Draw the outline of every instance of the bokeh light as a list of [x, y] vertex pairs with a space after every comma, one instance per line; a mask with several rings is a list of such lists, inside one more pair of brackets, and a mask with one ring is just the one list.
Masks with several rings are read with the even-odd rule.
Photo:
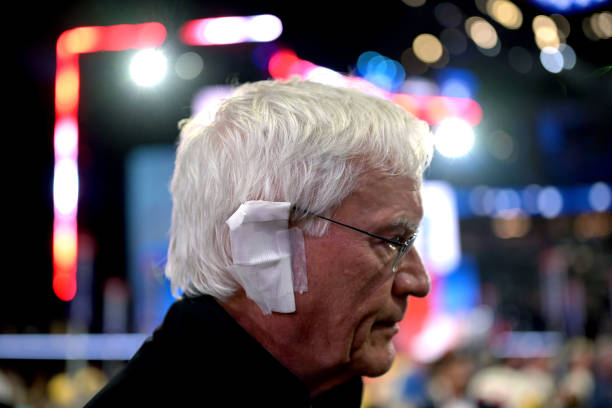
[[65, 32], [58, 43], [58, 51], [65, 53], [79, 54], [91, 52], [97, 48], [100, 40], [101, 32], [101, 27], [79, 27]]
[[443, 47], [442, 48], [442, 56], [436, 62], [429, 64], [430, 67], [434, 69], [441, 69], [445, 67], [449, 64], [450, 60], [450, 55], [447, 49]]
[[310, 70], [306, 75], [306, 79], [311, 81], [329, 85], [334, 86], [342, 86], [345, 82], [345, 78], [339, 73], [328, 68], [322, 67], [317, 67]]
[[442, 2], [435, 6], [434, 15], [440, 24], [446, 27], [453, 28], [459, 26], [461, 23], [463, 18], [463, 14], [461, 10], [455, 5], [451, 3], [446, 2]]
[[178, 77], [182, 79], [189, 80], [193, 79], [200, 75], [202, 71], [204, 66], [203, 61], [200, 55], [194, 52], [187, 52], [179, 56], [175, 64], [175, 71]]
[[281, 20], [278, 17], [268, 14], [243, 17], [244, 16], [236, 16], [207, 18], [190, 21], [181, 27], [180, 32], [180, 36], [183, 42], [190, 45], [217, 45], [232, 44], [244, 42], [267, 42], [272, 41], [279, 37], [283, 29]]
[[408, 48], [402, 53], [401, 58], [401, 63], [404, 68], [406, 73], [409, 74], [419, 75], [425, 73], [428, 69], [428, 65], [419, 59], [414, 53], [412, 48]]
[[539, 15], [533, 18], [532, 27], [534, 32], [536, 44], [541, 50], [547, 47], [558, 48], [562, 41], [559, 35], [559, 31], [556, 24], [552, 18], [544, 15]]
[[467, 38], [463, 32], [455, 28], [448, 28], [443, 30], [440, 34], [440, 41], [448, 51], [452, 54], [457, 55], [461, 54], [466, 51], [467, 47]]
[[510, 66], [518, 72], [524, 74], [528, 73], [532, 69], [533, 63], [533, 59], [531, 53], [524, 48], [519, 46], [513, 46], [508, 52], [508, 61]]
[[74, 159], [66, 158], [56, 162], [53, 179], [53, 197], [56, 210], [63, 215], [68, 215], [76, 212], [79, 189], [79, 181], [77, 165]]
[[76, 156], [78, 141], [78, 125], [75, 117], [67, 116], [58, 120], [55, 126], [54, 148], [57, 155], [61, 157], [72, 157]]
[[499, 41], [497, 33], [492, 25], [481, 17], [469, 17], [465, 23], [465, 30], [468, 35], [480, 48], [487, 49], [491, 49], [495, 47]]
[[559, 190], [554, 187], [550, 186], [544, 188], [539, 192], [537, 200], [538, 209], [541, 214], [546, 218], [555, 218], [560, 214], [563, 207], [563, 198]]
[[599, 13], [595, 13], [583, 19], [582, 28], [585, 36], [594, 41], [611, 38], [612, 36], [612, 12], [608, 11], [606, 11]]
[[523, 16], [521, 11], [515, 4], [508, 0], [491, 0], [487, 2], [486, 6], [488, 14], [496, 21], [508, 29], [517, 29], [521, 27], [523, 20]]
[[487, 48], [477, 47], [478, 51], [482, 53], [484, 55], [490, 57], [494, 57], [500, 54], [501, 50], [501, 41], [500, 43], [499, 39], [493, 48]]
[[574, 50], [570, 45], [566, 44], [561, 44], [559, 47], [559, 51], [561, 52], [563, 59], [563, 69], [569, 70], [574, 68], [577, 60], [576, 54]]
[[595, 15], [592, 19], [594, 22], [593, 24], [598, 27], [603, 39], [607, 39], [612, 37], [612, 12], [608, 11], [604, 11]]
[[494, 190], [486, 186], [478, 186], [471, 189], [469, 194], [468, 201], [469, 206], [472, 212], [477, 215], [481, 216], [485, 216], [493, 213], [494, 208], [495, 194]]
[[401, 90], [402, 93], [416, 95], [438, 95], [440, 91], [438, 84], [434, 81], [430, 79], [424, 77], [414, 76], [406, 79], [402, 85]]
[[403, 3], [411, 7], [418, 7], [423, 6], [426, 2], [426, 0], [402, 0]]
[[373, 51], [368, 51], [361, 54], [357, 62], [357, 70], [360, 76], [382, 89], [388, 91], [392, 91], [398, 88], [405, 79], [406, 73], [403, 66], [398, 62]]
[[283, 28], [281, 20], [276, 16], [268, 14], [258, 15], [250, 17], [247, 21], [247, 29], [249, 40], [255, 42], [267, 42], [275, 40], [281, 35]]
[[441, 121], [437, 127], [434, 134], [434, 144], [437, 151], [445, 157], [454, 158], [465, 156], [473, 147], [475, 137], [472, 126], [464, 120], [460, 118], [448, 118]]
[[477, 92], [479, 84], [477, 76], [471, 71], [467, 69], [453, 68], [446, 68], [441, 70], [440, 70], [436, 76], [438, 80], [441, 95], [462, 98], [474, 98]]
[[491, 155], [497, 159], [503, 161], [509, 160], [512, 156], [514, 152], [515, 148], [514, 140], [509, 134], [502, 130], [497, 130], [490, 134], [487, 140], [486, 146]]
[[569, 22], [566, 17], [560, 14], [553, 14], [549, 16], [554, 22], [559, 32], [566, 38], [570, 35], [571, 27]]
[[588, 199], [590, 205], [595, 211], [602, 212], [607, 210], [610, 206], [612, 202], [612, 191], [609, 185], [603, 182], [599, 182], [594, 184], [589, 190]]
[[55, 238], [53, 244], [53, 249], [54, 261], [56, 265], [64, 269], [72, 266], [77, 257], [77, 239], [75, 230], [69, 226], [65, 227], [61, 227], [55, 228]]
[[528, 215], [520, 211], [507, 211], [500, 214], [492, 219], [492, 229], [494, 234], [499, 238], [504, 239], [519, 238], [525, 236], [529, 231], [531, 227], [531, 220]]
[[55, 107], [57, 112], [62, 114], [74, 112], [78, 105], [78, 100], [80, 83], [79, 74], [79, 67], [75, 64], [71, 64], [69, 65], [59, 66], [56, 74], [55, 91]]
[[426, 63], [431, 64], [436, 62], [442, 57], [443, 53], [443, 47], [438, 38], [431, 34], [419, 34], [414, 40], [412, 46], [415, 55], [421, 60]]
[[552, 73], [557, 73], [561, 72], [564, 66], [564, 61], [563, 56], [560, 51], [556, 48], [552, 47], [546, 47], [540, 51], [540, 61], [543, 67], [548, 71]]
[[161, 51], [154, 49], [147, 49], [137, 52], [134, 56], [131, 61], [129, 69], [132, 80], [137, 84], [144, 87], [150, 87], [159, 83], [165, 76], [167, 68], [167, 59]]
[[580, 214], [574, 221], [574, 233], [578, 239], [585, 240], [608, 236], [612, 234], [612, 215], [605, 213], [596, 213], [592, 214]]
[[542, 189], [542, 187], [536, 184], [531, 184], [524, 188], [521, 194], [522, 199], [523, 207], [529, 214], [534, 215], [539, 213], [538, 200], [539, 195]]
[[506, 217], [512, 217], [514, 212], [520, 210], [521, 206], [521, 200], [520, 196], [518, 192], [512, 189], [507, 188], [503, 188], [497, 190], [494, 197], [494, 212], [497, 216]]

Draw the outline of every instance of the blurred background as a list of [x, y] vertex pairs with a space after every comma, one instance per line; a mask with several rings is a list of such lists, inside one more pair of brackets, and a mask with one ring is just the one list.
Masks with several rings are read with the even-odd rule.
[[[7, 115], [5, 135], [8, 142], [6, 169], [7, 263], [0, 282], [0, 406], [45, 407], [79, 407], [123, 365], [157, 325], [173, 300], [163, 273], [171, 207], [168, 189], [180, 121], [201, 109], [209, 109], [241, 82], [295, 75], [340, 86], [351, 86], [395, 101], [432, 125], [436, 154], [424, 185], [425, 219], [418, 245], [433, 279], [433, 291], [427, 299], [412, 302], [397, 339], [399, 357], [388, 375], [367, 380], [364, 407], [494, 406], [523, 407], [612, 406], [612, 183], [612, 72], [612, 15], [608, 0], [502, 0], [450, 1], [396, 0], [357, 3], [244, 1], [178, 1], [56, 1], [35, 6], [17, 5], [5, 17]], [[229, 16], [245, 18], [202, 20]]]

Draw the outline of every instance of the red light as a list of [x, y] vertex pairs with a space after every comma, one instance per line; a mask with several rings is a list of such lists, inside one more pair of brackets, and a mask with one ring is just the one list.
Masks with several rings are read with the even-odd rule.
[[268, 42], [278, 38], [282, 31], [282, 23], [277, 17], [270, 15], [257, 15], [253, 16], [231, 16], [199, 19], [190, 21], [186, 23], [180, 28], [179, 33], [180, 38], [185, 44], [205, 46], [233, 44], [245, 42]]
[[268, 63], [268, 69], [271, 76], [276, 79], [285, 79], [289, 77], [292, 70], [292, 66], [300, 60], [294, 52], [289, 50], [280, 50], [275, 53], [270, 59]]
[[[76, 167], [77, 156], [78, 130], [77, 115], [78, 111], [80, 79], [78, 56], [82, 54], [100, 51], [119, 51], [132, 48], [152, 48], [162, 44], [166, 36], [166, 29], [161, 23], [152, 22], [142, 24], [99, 27], [80, 27], [65, 31], [57, 39], [57, 61], [55, 91], [55, 123], [54, 142], [56, 163], [67, 160]], [[75, 296], [77, 288], [76, 275], [78, 253], [77, 236], [76, 202], [70, 202], [75, 208], [68, 214], [62, 213], [61, 200], [74, 198], [70, 196], [61, 196], [58, 204], [54, 195], [55, 214], [52, 250], [53, 256], [53, 289], [58, 298], [69, 302]], [[74, 194], [72, 189], [59, 190], [64, 194]]]
[[53, 288], [55, 293], [58, 298], [64, 301], [69, 301], [73, 299], [76, 294], [77, 289], [76, 274], [76, 268], [73, 270], [68, 270], [59, 272], [54, 275], [53, 282]]
[[79, 65], [73, 61], [68, 64], [58, 64], [56, 75], [55, 92], [55, 104], [56, 112], [62, 114], [68, 114], [77, 111], [79, 92]]
[[132, 47], [138, 49], [147, 48], [152, 48], [160, 46], [164, 41], [166, 37], [167, 32], [165, 27], [159, 23], [154, 22], [148, 23], [141, 24], [137, 26], [136, 39]]

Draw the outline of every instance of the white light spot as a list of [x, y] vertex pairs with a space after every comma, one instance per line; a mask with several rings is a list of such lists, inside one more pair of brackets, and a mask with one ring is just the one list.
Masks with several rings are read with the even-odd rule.
[[454, 158], [464, 156], [470, 151], [473, 146], [475, 137], [472, 126], [464, 120], [460, 118], [448, 118], [441, 121], [435, 132], [434, 139], [435, 146], [439, 153], [447, 157]]
[[548, 71], [552, 73], [560, 73], [564, 66], [564, 60], [563, 56], [559, 50], [553, 47], [545, 47], [540, 54], [540, 60], [544, 68]]
[[78, 127], [76, 121], [72, 118], [66, 118], [59, 121], [58, 122], [55, 129], [54, 140], [54, 146], [56, 154], [61, 157], [65, 157], [69, 156], [76, 157], [78, 140]]
[[205, 26], [202, 33], [205, 42], [212, 44], [229, 44], [242, 42], [248, 37], [246, 19], [243, 17], [221, 17], [219, 18], [210, 19]]
[[53, 185], [53, 192], [54, 206], [57, 211], [64, 215], [68, 215], [74, 213], [76, 210], [78, 199], [79, 182], [78, 179], [78, 171], [76, 161], [72, 159], [64, 159], [56, 163], [54, 172]]
[[248, 22], [248, 36], [251, 41], [260, 42], [265, 42], [272, 41], [279, 37], [283, 29], [281, 20], [277, 16], [266, 14], [268, 15], [260, 15], [251, 17]]
[[306, 79], [311, 81], [329, 85], [332, 86], [343, 86], [346, 84], [346, 80], [344, 76], [339, 73], [328, 68], [322, 67], [315, 67], [309, 71], [306, 75]]
[[138, 85], [148, 87], [155, 85], [161, 81], [166, 74], [167, 66], [167, 61], [162, 52], [154, 49], [147, 49], [139, 52], [133, 57], [130, 66], [130, 74], [132, 78]]

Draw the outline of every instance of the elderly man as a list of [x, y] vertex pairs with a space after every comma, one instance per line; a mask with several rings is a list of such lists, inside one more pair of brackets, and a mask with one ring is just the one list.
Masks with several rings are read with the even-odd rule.
[[194, 406], [199, 405], [230, 406], [337, 407], [361, 405], [362, 376], [378, 376], [390, 369], [395, 353], [392, 341], [407, 307], [409, 296], [425, 297], [431, 284], [413, 243], [423, 214], [420, 192], [423, 171], [429, 164], [431, 149], [427, 125], [390, 102], [352, 90], [295, 80], [285, 82], [265, 81], [243, 85], [210, 117], [200, 114], [183, 125], [171, 190], [174, 202], [171, 236], [166, 273], [181, 298], [170, 308], [162, 324], [128, 364], [91, 402], [88, 406]]

